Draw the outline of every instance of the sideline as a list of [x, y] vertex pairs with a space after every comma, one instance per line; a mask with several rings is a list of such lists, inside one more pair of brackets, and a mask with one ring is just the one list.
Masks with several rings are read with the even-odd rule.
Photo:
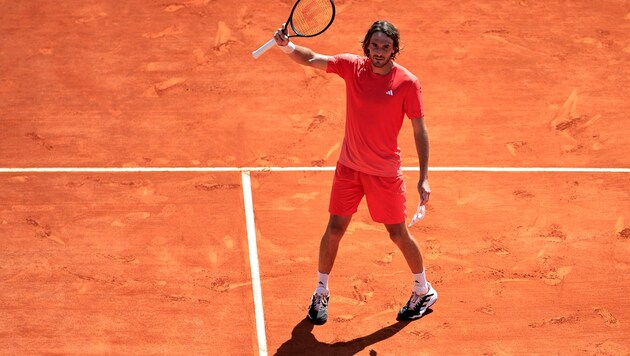
[[267, 356], [267, 349], [263, 308], [259, 266], [256, 237], [251, 184], [250, 171], [242, 171], [242, 185], [243, 191], [245, 212], [247, 231], [249, 256], [251, 273], [255, 314], [259, 355], [263, 356]]

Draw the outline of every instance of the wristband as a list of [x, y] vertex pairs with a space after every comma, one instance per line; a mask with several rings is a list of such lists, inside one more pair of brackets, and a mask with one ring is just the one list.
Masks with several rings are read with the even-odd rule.
[[290, 41], [289, 41], [287, 45], [285, 46], [279, 46], [279, 47], [284, 53], [289, 54], [295, 51], [295, 47], [296, 48], [295, 44]]

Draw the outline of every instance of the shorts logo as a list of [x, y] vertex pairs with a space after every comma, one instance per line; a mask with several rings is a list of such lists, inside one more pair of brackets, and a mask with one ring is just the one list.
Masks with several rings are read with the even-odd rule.
[[393, 96], [394, 92], [393, 94], [393, 90], [390, 90], [385, 93], [386, 94], [390, 96]]

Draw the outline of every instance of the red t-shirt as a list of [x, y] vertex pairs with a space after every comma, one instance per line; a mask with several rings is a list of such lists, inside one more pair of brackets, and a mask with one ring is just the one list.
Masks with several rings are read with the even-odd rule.
[[405, 114], [410, 118], [423, 118], [423, 112], [421, 88], [417, 78], [408, 70], [394, 62], [392, 70], [386, 75], [380, 75], [373, 72], [368, 58], [349, 54], [342, 54], [329, 57], [327, 72], [337, 74], [346, 81], [346, 124], [345, 135], [339, 159], [341, 164], [361, 172], [379, 176], [398, 176], [402, 174], [400, 149], [397, 140]]

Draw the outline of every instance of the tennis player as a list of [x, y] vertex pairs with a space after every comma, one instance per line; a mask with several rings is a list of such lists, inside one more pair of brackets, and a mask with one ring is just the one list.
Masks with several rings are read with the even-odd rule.
[[361, 200], [365, 196], [371, 217], [376, 222], [384, 224], [391, 239], [402, 252], [413, 274], [414, 285], [409, 301], [398, 312], [398, 320], [408, 320], [420, 318], [437, 299], [438, 295], [426, 278], [422, 256], [417, 242], [411, 235], [406, 226], [406, 189], [401, 167], [401, 155], [397, 140], [405, 115], [411, 120], [419, 162], [419, 180], [417, 185], [421, 205], [428, 203], [430, 192], [428, 177], [429, 141], [424, 118], [421, 87], [416, 76], [393, 60], [400, 51], [400, 35], [395, 26], [388, 21], [375, 21], [368, 30], [362, 43], [364, 55], [342, 54], [330, 56], [317, 53], [308, 48], [296, 45], [289, 40], [282, 28], [275, 33], [274, 38], [278, 46], [297, 63], [337, 74], [346, 81], [346, 121], [345, 134], [332, 185], [329, 207], [330, 218], [320, 243], [318, 274], [318, 284], [311, 299], [307, 316], [318, 326], [327, 322], [329, 294], [328, 281], [338, 250], [339, 244]]

